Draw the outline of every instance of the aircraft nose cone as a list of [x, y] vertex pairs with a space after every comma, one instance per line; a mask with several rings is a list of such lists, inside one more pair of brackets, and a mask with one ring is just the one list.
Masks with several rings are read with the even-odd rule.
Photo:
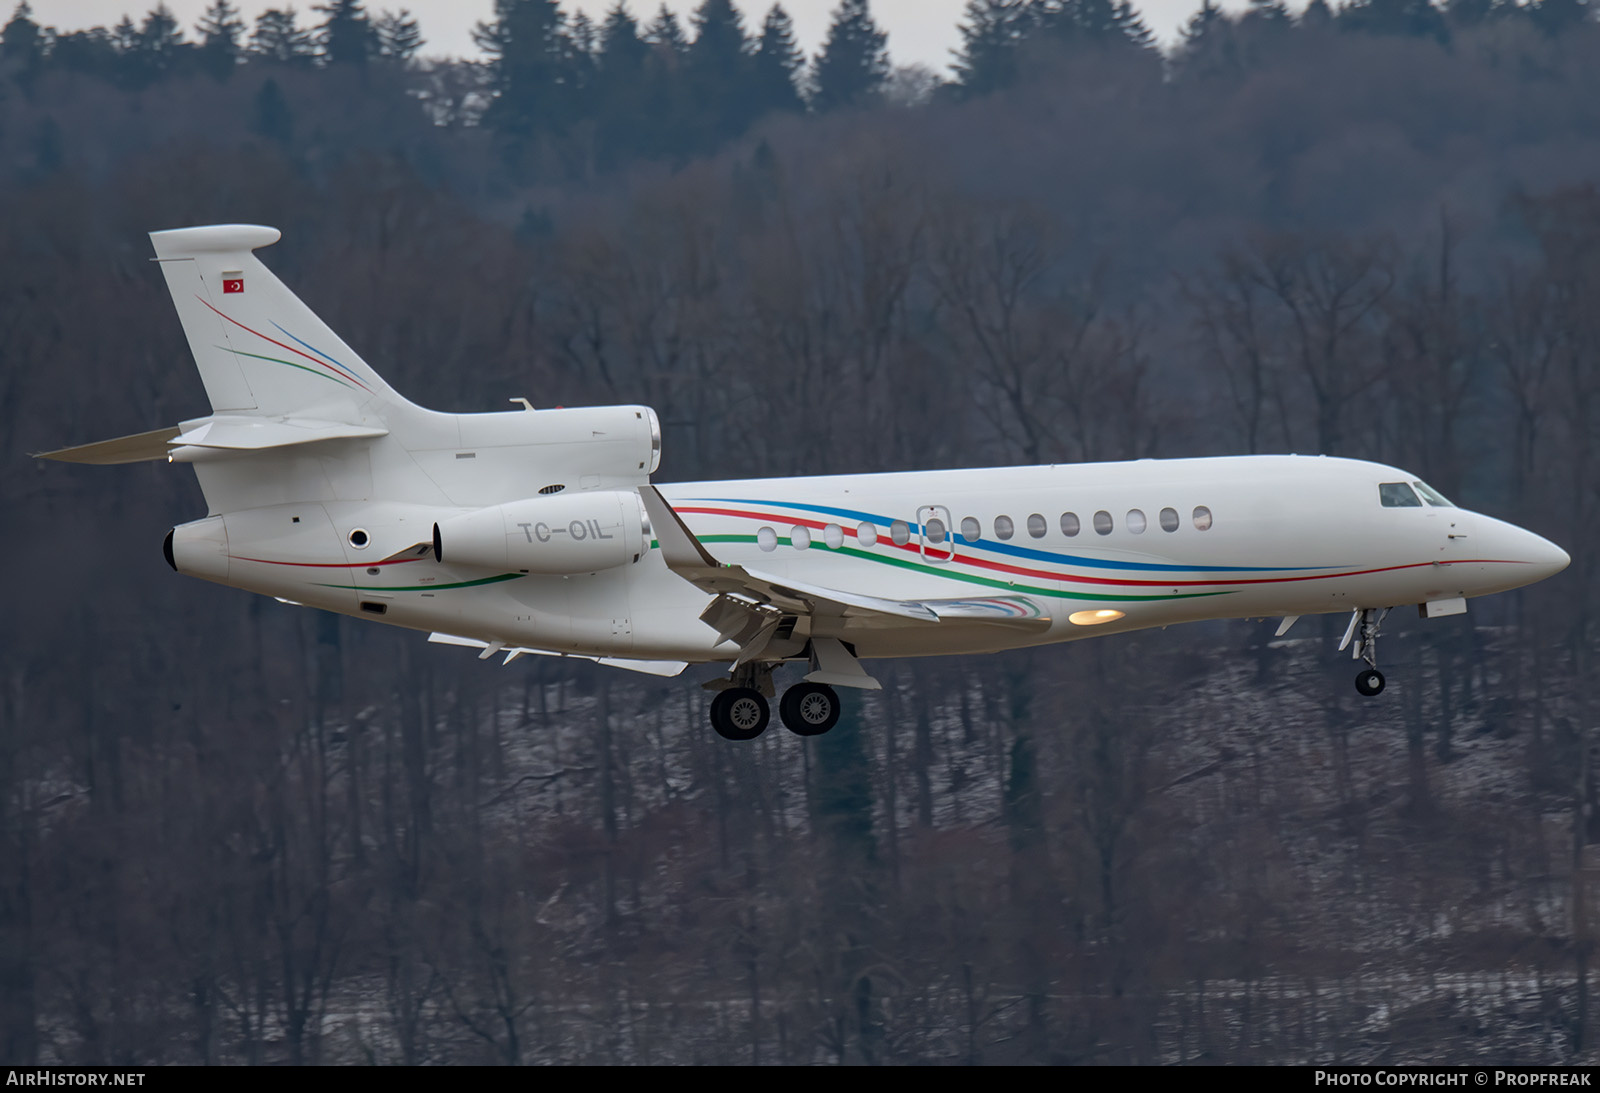
[[1567, 568], [1571, 560], [1566, 551], [1538, 534], [1510, 523], [1479, 515], [1474, 517], [1473, 527], [1476, 557], [1483, 559], [1482, 578], [1495, 585], [1496, 591], [1504, 591], [1533, 584], [1555, 575]]
[[1534, 564], [1542, 570], [1542, 576], [1552, 576], [1568, 567], [1571, 561], [1570, 556], [1565, 550], [1543, 538], [1535, 536], [1540, 548]]
[[1567, 568], [1571, 560], [1569, 554], [1562, 548], [1535, 533], [1519, 528], [1515, 550], [1511, 556], [1527, 565], [1533, 574], [1532, 580], [1542, 580], [1558, 573]]

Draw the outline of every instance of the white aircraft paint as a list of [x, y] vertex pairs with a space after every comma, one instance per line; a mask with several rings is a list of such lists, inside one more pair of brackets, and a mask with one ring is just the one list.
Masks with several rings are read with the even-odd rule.
[[672, 675], [690, 663], [730, 662], [712, 717], [720, 733], [745, 739], [765, 728], [772, 667], [801, 660], [811, 671], [785, 698], [784, 722], [803, 735], [826, 730], [839, 715], [834, 686], [877, 687], [859, 659], [997, 651], [1203, 619], [1285, 616], [1350, 612], [1345, 642], [1368, 666], [1357, 681], [1364, 694], [1383, 689], [1374, 651], [1384, 610], [1415, 603], [1426, 617], [1463, 612], [1467, 599], [1528, 585], [1567, 566], [1567, 553], [1526, 529], [1455, 507], [1401, 468], [1327, 457], [1260, 456], [650, 485], [661, 451], [656, 414], [643, 405], [445, 415], [408, 403], [253, 256], [280, 236], [270, 227], [221, 225], [152, 233], [152, 240], [215, 413], [167, 429], [46, 454], [52, 458], [103, 464], [162, 458], [194, 466], [211, 513], [174, 529], [166, 547], [176, 571], [292, 602], [433, 633], [435, 640], [514, 658], [529, 653], [582, 656], [620, 667]]

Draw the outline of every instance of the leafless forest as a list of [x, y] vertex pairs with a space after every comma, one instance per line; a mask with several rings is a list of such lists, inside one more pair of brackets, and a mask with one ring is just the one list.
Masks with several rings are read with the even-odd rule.
[[[1198, 13], [1183, 44], [1161, 54], [1122, 4], [976, 0], [955, 76], [894, 67], [861, 0], [841, 4], [828, 52], [813, 62], [722, 2], [591, 25], [542, 0], [500, 0], [483, 64], [419, 59], [416, 25], [339, 0], [319, 24], [180, 28], [147, 14], [95, 33], [52, 34], [18, 8], [0, 35], [0, 494], [9, 575], [0, 674], [0, 1059], [10, 1063], [1598, 1062], [1591, 965], [1600, 928], [1595, 670], [1600, 474], [1600, 35], [1582, 3], [1397, 2]], [[1457, 501], [1547, 534], [1574, 556], [1560, 577], [1447, 620], [1403, 623], [1383, 647], [1389, 690], [1360, 700], [1330, 628], [1311, 619], [1276, 641], [1271, 621], [1181, 627], [1014, 655], [875, 664], [885, 683], [826, 737], [727, 744], [703, 725], [705, 668], [668, 682], [529, 658], [506, 668], [393, 631], [177, 578], [160, 557], [165, 530], [204, 511], [187, 468], [41, 465], [26, 453], [177, 423], [208, 408], [144, 233], [219, 220], [275, 224], [285, 239], [262, 257], [405, 395], [444, 410], [645, 401], [664, 419], [663, 480], [1282, 451], [1374, 458], [1409, 467]]]

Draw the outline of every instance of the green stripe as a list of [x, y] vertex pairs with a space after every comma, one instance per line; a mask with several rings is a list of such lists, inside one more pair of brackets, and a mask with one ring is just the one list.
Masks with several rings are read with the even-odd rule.
[[429, 591], [465, 588], [493, 584], [517, 579], [526, 575], [518, 573], [513, 573], [456, 583], [410, 586], [362, 586], [354, 584], [316, 583], [321, 587], [339, 588], [383, 593], [405, 591]]
[[237, 356], [243, 356], [284, 365], [302, 370], [350, 389], [354, 390], [353, 386], [326, 373], [293, 362], [238, 350], [230, 347], [218, 346], [216, 348], [233, 353]]
[[[1234, 590], [1154, 595], [1107, 595], [1056, 590], [991, 578], [940, 568], [902, 558], [882, 556], [855, 548], [842, 547], [830, 553], [847, 555], [874, 562], [895, 566], [948, 579], [1017, 592], [1023, 592], [1063, 599], [1099, 602], [1129, 602], [1162, 601], [1234, 594]], [[723, 534], [697, 537], [703, 542], [725, 542], [754, 543], [758, 540], [752, 535]], [[778, 545], [793, 545], [790, 537], [778, 537]]]

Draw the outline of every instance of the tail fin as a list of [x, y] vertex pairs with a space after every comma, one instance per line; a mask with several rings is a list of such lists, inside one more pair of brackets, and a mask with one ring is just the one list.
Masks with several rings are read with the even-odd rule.
[[317, 409], [319, 418], [341, 419], [374, 401], [405, 403], [375, 372], [251, 253], [280, 239], [278, 229], [251, 225], [215, 225], [154, 232], [150, 236], [214, 412], [271, 416]]

